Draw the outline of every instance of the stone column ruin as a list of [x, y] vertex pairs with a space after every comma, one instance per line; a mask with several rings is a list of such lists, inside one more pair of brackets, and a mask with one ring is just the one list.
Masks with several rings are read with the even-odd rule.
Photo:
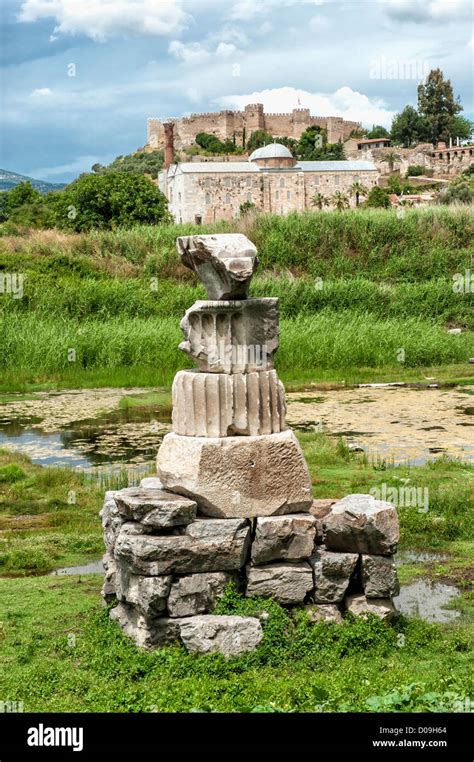
[[273, 364], [279, 340], [278, 299], [248, 297], [249, 284], [258, 262], [256, 247], [242, 234], [181, 236], [176, 242], [181, 261], [196, 273], [206, 287], [209, 300], [197, 302], [187, 310], [181, 324], [185, 340], [179, 346], [196, 364], [198, 368], [177, 372], [172, 386], [172, 431], [165, 436], [157, 455], [157, 477], [144, 478], [139, 487], [107, 492], [101, 514], [104, 531], [106, 577], [102, 593], [106, 603], [118, 603], [109, 614], [138, 645], [151, 649], [179, 640], [191, 651], [220, 651], [231, 657], [256, 647], [264, 635], [259, 618], [213, 615], [214, 606], [231, 580], [248, 597], [270, 597], [287, 606], [307, 604], [311, 618], [341, 622], [343, 608], [362, 615], [370, 611], [386, 618], [393, 615], [392, 597], [399, 587], [392, 558], [398, 539], [398, 521], [395, 508], [368, 495], [351, 495], [340, 501], [313, 501], [311, 481], [302, 450], [292, 430], [285, 423], [285, 393]]

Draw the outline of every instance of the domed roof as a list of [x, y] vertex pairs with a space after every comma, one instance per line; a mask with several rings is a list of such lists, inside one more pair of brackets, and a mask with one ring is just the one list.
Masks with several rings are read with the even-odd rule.
[[293, 158], [292, 154], [286, 146], [278, 143], [269, 143], [269, 144], [253, 151], [249, 157], [249, 161], [254, 161], [258, 159], [281, 158]]

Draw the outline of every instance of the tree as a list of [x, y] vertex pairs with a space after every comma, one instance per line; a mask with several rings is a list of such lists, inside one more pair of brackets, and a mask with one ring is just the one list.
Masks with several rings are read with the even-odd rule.
[[107, 173], [103, 175], [90, 174], [81, 176], [56, 195], [54, 202], [54, 211], [55, 221], [58, 227], [81, 231], [93, 229], [108, 229], [121, 226], [130, 227], [138, 223], [149, 224], [166, 223], [170, 221], [166, 198], [154, 183], [142, 175], [129, 173]]
[[148, 174], [155, 178], [157, 177], [159, 172], [162, 168], [164, 160], [164, 153], [161, 149], [149, 152], [141, 151], [125, 156], [121, 155], [116, 157], [110, 164], [105, 166], [98, 163], [94, 164], [91, 168], [95, 174], [102, 174], [120, 172], [124, 172], [138, 174]]
[[389, 165], [390, 172], [393, 172], [395, 162], [400, 160], [400, 155], [392, 151], [391, 151], [381, 159], [383, 160], [381, 161], [387, 162]]
[[275, 141], [272, 135], [263, 130], [257, 130], [252, 132], [247, 142], [246, 147], [247, 151], [250, 153], [257, 149]]
[[388, 193], [386, 190], [378, 186], [373, 186], [369, 192], [366, 203], [366, 206], [377, 208], [388, 208], [390, 205], [390, 201]]
[[459, 203], [463, 203], [470, 204], [474, 198], [474, 191], [468, 182], [464, 180], [460, 182], [451, 183], [447, 189], [440, 194], [440, 202], [444, 204]]
[[473, 133], [474, 127], [474, 123], [468, 119], [462, 116], [458, 115], [453, 118], [452, 133], [452, 138], [459, 138], [462, 140], [467, 140], [471, 139]]
[[390, 134], [383, 126], [379, 125], [373, 125], [372, 130], [366, 134], [367, 139], [390, 138]]
[[418, 112], [428, 120], [431, 143], [436, 144], [439, 140], [447, 142], [452, 137], [455, 124], [454, 119], [462, 109], [459, 99], [454, 98], [452, 86], [449, 79], [445, 80], [442, 72], [439, 68], [430, 71], [425, 82], [418, 85]]
[[355, 181], [348, 190], [351, 195], [355, 195], [356, 199], [356, 206], [359, 206], [359, 200], [360, 196], [367, 196], [369, 191], [366, 187], [362, 185], [359, 181]]
[[14, 211], [26, 205], [31, 206], [39, 204], [44, 204], [44, 196], [36, 189], [32, 185], [29, 181], [19, 183], [9, 191], [0, 192], [0, 221], [4, 221], [10, 218]]
[[322, 210], [323, 206], [327, 206], [329, 205], [329, 201], [326, 196], [320, 192], [318, 192], [312, 197], [311, 202], [312, 206], [316, 207], [320, 210]]
[[295, 152], [299, 159], [309, 161], [340, 160], [344, 160], [344, 149], [342, 141], [331, 145], [327, 141], [327, 131], [317, 126], [312, 126], [303, 132], [296, 146]]
[[391, 138], [394, 143], [400, 144], [404, 147], [407, 148], [430, 139], [429, 124], [427, 119], [419, 115], [416, 109], [411, 106], [406, 106], [401, 112], [394, 117], [391, 127]]
[[327, 144], [327, 132], [318, 126], [311, 126], [304, 131], [301, 135], [297, 145], [297, 156], [303, 160], [317, 160], [320, 154], [325, 151]]
[[245, 216], [249, 211], [256, 208], [256, 206], [253, 202], [247, 201], [246, 201], [241, 204], [240, 205], [239, 209], [240, 213], [241, 216]]
[[340, 191], [336, 191], [331, 199], [331, 203], [335, 206], [338, 211], [342, 211], [349, 207], [349, 200], [348, 196]]

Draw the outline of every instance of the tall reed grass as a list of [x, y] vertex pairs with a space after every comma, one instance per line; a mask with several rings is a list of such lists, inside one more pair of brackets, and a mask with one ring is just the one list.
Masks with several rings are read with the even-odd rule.
[[[80, 320], [55, 316], [38, 317], [34, 314], [10, 314], [5, 317], [0, 335], [3, 350], [0, 359], [0, 368], [10, 372], [15, 369], [50, 374], [74, 368], [107, 369], [138, 365], [156, 369], [156, 384], [162, 383], [163, 377], [170, 378], [179, 369], [193, 365], [177, 348], [182, 336], [175, 317], [146, 318], [132, 317], [114, 317], [107, 320], [95, 319]], [[400, 348], [405, 350], [405, 367], [412, 367], [465, 361], [474, 354], [474, 334], [467, 332], [457, 336], [450, 335], [442, 328], [418, 317], [404, 318], [379, 318], [370, 313], [359, 313], [347, 310], [339, 312], [326, 309], [317, 314], [284, 319], [281, 326], [281, 343], [277, 358], [277, 366], [284, 371], [314, 368], [342, 368], [346, 366], [377, 367], [396, 364]]]

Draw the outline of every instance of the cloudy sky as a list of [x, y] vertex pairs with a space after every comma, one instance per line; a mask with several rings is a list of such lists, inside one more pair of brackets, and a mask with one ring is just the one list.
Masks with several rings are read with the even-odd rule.
[[392, 116], [408, 103], [415, 105], [417, 82], [433, 67], [440, 67], [453, 84], [456, 95], [460, 95], [467, 116], [474, 117], [472, 60], [474, 49], [471, 1], [463, 0], [2, 0], [2, 116], [0, 167], [54, 182], [69, 181], [96, 162], [107, 163], [117, 155], [131, 153], [146, 142], [146, 120], [148, 116], [168, 117], [223, 108], [238, 108], [250, 102], [263, 102], [267, 110], [282, 112], [300, 104], [316, 115], [340, 115], [370, 126], [375, 122], [389, 126]]

